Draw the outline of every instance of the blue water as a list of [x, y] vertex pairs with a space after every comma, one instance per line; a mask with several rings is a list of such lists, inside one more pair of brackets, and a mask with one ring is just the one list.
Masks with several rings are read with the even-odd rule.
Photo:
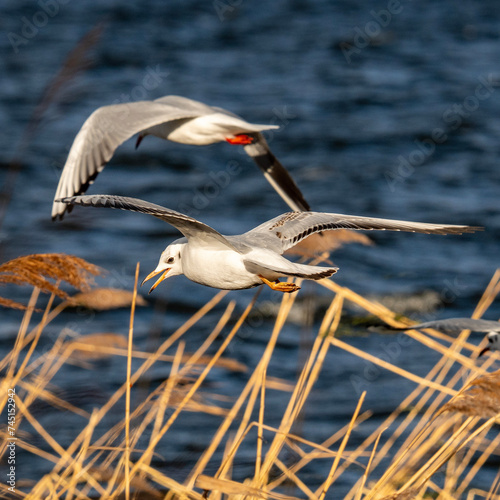
[[[500, 71], [497, 60], [500, 47], [500, 8], [497, 2], [401, 1], [388, 17], [388, 2], [339, 1], [273, 1], [258, 6], [249, 0], [108, 2], [98, 5], [87, 0], [59, 4], [45, 16], [38, 3], [5, 0], [0, 7], [2, 57], [0, 63], [1, 180], [4, 191], [10, 161], [18, 159], [21, 165], [0, 231], [2, 261], [29, 253], [62, 252], [78, 255], [109, 270], [98, 284], [131, 289], [136, 262], [140, 261], [142, 278], [155, 267], [161, 250], [178, 235], [174, 229], [151, 217], [118, 211], [77, 208], [60, 224], [50, 221], [51, 204], [61, 169], [76, 132], [93, 110], [102, 105], [179, 94], [228, 109], [254, 122], [280, 124], [280, 130], [268, 135], [272, 150], [291, 172], [314, 210], [436, 222], [483, 225], [484, 233], [453, 237], [374, 233], [375, 247], [346, 246], [332, 257], [340, 269], [334, 280], [362, 294], [435, 291], [447, 300], [433, 317], [469, 316], [496, 268], [500, 230], [498, 203], [500, 136]], [[240, 149], [223, 143], [205, 147], [190, 147], [147, 137], [136, 152], [133, 139], [122, 146], [88, 192], [133, 196], [190, 213], [224, 233], [240, 233], [288, 209]], [[359, 396], [354, 385], [338, 383], [362, 373], [365, 367], [355, 358], [333, 349], [305, 413], [316, 417], [318, 425], [304, 427], [304, 437], [319, 442], [348, 422]], [[144, 348], [153, 333], [162, 340], [216, 292], [177, 276], [154, 291], [150, 307], [138, 310], [135, 329], [138, 346]], [[78, 40], [99, 22], [105, 23], [100, 40], [88, 55], [92, 65], [61, 88], [28, 142], [21, 140], [43, 93]], [[58, 381], [64, 396], [89, 409], [123, 381], [125, 368], [114, 361], [97, 365], [93, 372], [70, 367]], [[167, 442], [160, 450], [167, 461], [154, 465], [182, 478], [182, 468], [175, 463], [192, 460], [219, 420], [194, 414], [187, 417], [177, 443]], [[46, 329], [48, 343], [68, 324], [81, 334], [108, 331], [127, 333], [128, 310], [84, 315], [68, 311]], [[364, 408], [375, 410], [374, 425], [414, 387], [382, 371], [373, 380], [365, 375], [362, 387], [369, 390]], [[303, 327], [286, 326], [270, 374], [293, 381], [309, 347]], [[254, 367], [273, 327], [268, 320], [233, 347], [230, 355]], [[435, 362], [424, 348], [412, 343], [396, 362], [423, 376]], [[46, 423], [63, 444], [72, 440], [77, 423], [56, 411], [45, 408]], [[2, 310], [2, 353], [11, 348], [20, 320], [20, 313]], [[230, 397], [238, 394], [246, 378], [219, 370], [211, 381]], [[375, 355], [381, 355], [386, 338], [372, 333], [347, 341]], [[222, 307], [188, 335], [188, 347], [195, 350], [215, 322]], [[241, 170], [225, 188], [213, 187], [213, 179], [237, 161]], [[269, 425], [276, 425], [289, 396], [277, 395], [269, 412]], [[38, 477], [47, 470], [35, 459], [21, 466], [28, 477]], [[255, 292], [245, 291], [229, 294], [241, 311]], [[243, 459], [234, 475], [244, 477], [251, 472], [251, 453], [247, 464]], [[29, 289], [3, 289], [12, 297], [27, 301]], [[200, 425], [200, 417], [207, 430], [204, 438], [189, 431], [191, 425]], [[280, 300], [272, 291], [264, 290], [259, 301]], [[494, 303], [487, 318], [499, 318], [500, 308]], [[312, 283], [302, 293], [326, 293]], [[361, 429], [359, 439], [371, 432], [371, 425]]]

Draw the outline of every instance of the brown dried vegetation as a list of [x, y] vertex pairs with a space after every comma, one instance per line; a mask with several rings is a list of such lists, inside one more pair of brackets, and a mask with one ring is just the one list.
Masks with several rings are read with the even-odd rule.
[[[62, 254], [33, 254], [14, 259], [0, 265], [0, 284], [30, 285], [46, 293], [52, 293], [64, 299], [68, 299], [69, 295], [58, 286], [58, 282], [65, 282], [80, 290], [88, 290], [93, 282], [92, 276], [101, 274], [101, 270], [96, 266], [78, 257]], [[0, 296], [0, 305], [24, 310], [27, 306]], [[54, 284], [51, 280], [56, 280]]]
[[[412, 329], [404, 333], [441, 356], [425, 377], [355, 348], [334, 336], [346, 299], [354, 302], [368, 313], [393, 326], [402, 326], [410, 321], [330, 280], [315, 282], [331, 292], [331, 302], [296, 381], [280, 381], [267, 376], [278, 338], [293, 307], [296, 294], [284, 295], [267, 345], [254, 370], [248, 373], [246, 385], [236, 400], [221, 405], [223, 394], [207, 394], [204, 384], [213, 367], [238, 370], [238, 363], [222, 358], [257, 301], [257, 294], [241, 315], [234, 317], [235, 301], [228, 302], [207, 338], [194, 353], [186, 353], [182, 337], [223, 300], [227, 292], [220, 292], [167, 338], [154, 352], [138, 352], [132, 343], [133, 327], [126, 345], [124, 338], [113, 334], [97, 334], [67, 339], [63, 329], [51, 349], [32, 357], [45, 322], [33, 327], [34, 335], [26, 334], [36, 295], [25, 314], [16, 344], [0, 365], [5, 371], [0, 398], [0, 411], [6, 404], [7, 387], [16, 387], [17, 445], [26, 455], [31, 453], [52, 464], [50, 472], [24, 488], [28, 498], [149, 498], [222, 499], [264, 498], [273, 499], [306, 498], [316, 500], [338, 497], [337, 481], [355, 481], [344, 500], [400, 500], [436, 498], [441, 500], [475, 498], [499, 499], [497, 479], [474, 489], [471, 484], [481, 469], [500, 450], [500, 435], [492, 431], [498, 416], [500, 371], [487, 372], [498, 356], [490, 353], [478, 363], [470, 353], [477, 354], [478, 347], [467, 342], [466, 331], [458, 339], [440, 335], [439, 340]], [[308, 440], [296, 429], [302, 429], [309, 413], [303, 410], [332, 349], [376, 365], [415, 384], [415, 389], [378, 425], [371, 425], [361, 444], [351, 445], [351, 433], [361, 431], [371, 412], [361, 412], [364, 400], [363, 392], [350, 421], [317, 444]], [[52, 380], [66, 362], [75, 361], [76, 354], [84, 364], [102, 355], [125, 357], [129, 368], [122, 385], [107, 400], [96, 404], [92, 415], [62, 399]], [[185, 469], [182, 483], [158, 468], [158, 443], [168, 440], [186, 411], [208, 413], [221, 420], [206, 449], [199, 450], [196, 464]], [[84, 419], [80, 428], [74, 430], [73, 442], [63, 446], [43, 426], [30, 409], [40, 399], [61, 411], [74, 412]], [[284, 391], [288, 402], [276, 427], [269, 425], [264, 403], [269, 391]], [[145, 374], [158, 362], [171, 364], [169, 378], [148, 393], [140, 384]], [[480, 318], [500, 291], [500, 272], [496, 273], [473, 315]], [[248, 461], [248, 446], [255, 448], [255, 467], [245, 480], [236, 480], [240, 459]], [[123, 419], [110, 424], [110, 410], [119, 402], [126, 402]], [[59, 309], [49, 304], [44, 316], [54, 321]], [[0, 453], [5, 457], [6, 428], [1, 429]], [[136, 293], [132, 297], [131, 321], [135, 312]], [[305, 468], [315, 470], [313, 485]], [[108, 421], [105, 433], [94, 431]], [[5, 483], [0, 485], [0, 494], [8, 492]], [[217, 460], [217, 450], [222, 450], [222, 458]], [[134, 393], [134, 406], [129, 402]]]

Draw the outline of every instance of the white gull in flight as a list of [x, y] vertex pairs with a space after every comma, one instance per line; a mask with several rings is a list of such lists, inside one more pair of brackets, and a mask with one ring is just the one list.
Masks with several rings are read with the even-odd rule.
[[246, 152], [260, 168], [267, 180], [293, 211], [301, 211], [310, 209], [300, 190], [288, 172], [273, 154], [261, 132], [265, 130], [280, 128], [276, 125], [253, 124], [226, 110], [183, 97], [172, 95], [149, 101], [116, 104], [100, 107], [89, 116], [76, 136], [69, 153], [61, 175], [55, 196], [52, 211], [52, 219], [62, 219], [66, 210], [70, 211], [72, 207], [58, 201], [59, 199], [85, 193], [119, 146], [135, 134], [139, 134], [136, 147], [147, 134], [179, 143], [197, 145], [206, 145], [223, 141], [243, 146]]
[[57, 201], [65, 204], [113, 208], [149, 214], [161, 219], [178, 229], [185, 236], [173, 242], [162, 252], [157, 268], [145, 278], [143, 282], [160, 275], [150, 292], [167, 277], [184, 274], [190, 280], [211, 287], [230, 290], [251, 288], [263, 284], [282, 292], [293, 292], [300, 288], [293, 283], [280, 282], [279, 278], [294, 277], [316, 280], [332, 276], [339, 268], [294, 263], [281, 256], [284, 252], [311, 234], [344, 228], [358, 230], [386, 230], [415, 232], [431, 234], [459, 234], [473, 232], [482, 228], [469, 226], [422, 223], [318, 212], [289, 212], [272, 219], [243, 234], [234, 236], [224, 236], [209, 226], [187, 215], [134, 198], [106, 195], [66, 197]]

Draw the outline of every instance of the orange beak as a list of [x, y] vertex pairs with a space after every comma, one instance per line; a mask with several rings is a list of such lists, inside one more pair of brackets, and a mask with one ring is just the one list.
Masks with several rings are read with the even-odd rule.
[[148, 293], [149, 294], [167, 277], [167, 273], [169, 272], [171, 268], [167, 268], [166, 270], [156, 271], [151, 272], [146, 278], [142, 281], [141, 286], [147, 281], [154, 277], [155, 277], [161, 273], [163, 274], [160, 277], [151, 288]]

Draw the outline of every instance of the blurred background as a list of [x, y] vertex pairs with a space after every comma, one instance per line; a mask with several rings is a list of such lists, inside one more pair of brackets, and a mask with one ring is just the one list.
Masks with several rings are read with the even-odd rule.
[[[155, 267], [161, 251], [179, 235], [169, 226], [152, 217], [118, 211], [77, 207], [61, 222], [50, 221], [52, 199], [71, 143], [86, 118], [99, 106], [178, 94], [228, 109], [251, 122], [278, 124], [280, 129], [266, 135], [271, 149], [292, 174], [314, 210], [420, 221], [485, 226], [484, 233], [448, 237], [394, 233], [370, 234], [375, 246], [347, 245], [330, 256], [340, 270], [333, 280], [363, 295], [391, 296], [396, 300], [421, 298], [421, 305], [402, 311], [417, 320], [470, 315], [498, 265], [500, 222], [498, 203], [500, 136], [500, 7], [496, 1], [320, 1], [281, 0], [258, 5], [247, 0], [90, 2], [4, 0], [1, 5], [0, 118], [1, 262], [30, 253], [63, 252], [81, 257], [108, 270], [98, 284], [132, 290], [136, 262], [141, 262], [141, 280]], [[226, 234], [240, 233], [288, 210], [241, 148], [223, 143], [202, 147], [182, 145], [147, 137], [136, 152], [133, 139], [123, 145], [87, 192], [132, 196], [189, 213]], [[307, 438], [319, 442], [348, 421], [362, 389], [368, 391], [365, 406], [383, 418], [413, 386], [380, 370], [366, 375], [369, 365], [340, 352], [324, 369], [308, 407], [315, 428], [300, 429]], [[165, 281], [136, 313], [135, 342], [143, 349], [167, 336], [216, 292], [178, 277]], [[285, 327], [271, 375], [294, 380], [318, 327], [311, 315], [332, 298], [315, 283], [304, 283], [296, 323]], [[60, 384], [85, 408], [123, 382], [125, 367], [113, 362], [98, 364], [93, 372], [75, 367]], [[44, 331], [55, 338], [66, 327], [78, 334], [128, 331], [129, 309], [105, 312], [67, 311]], [[254, 367], [270, 334], [272, 319], [264, 312], [256, 318], [230, 355]], [[177, 442], [165, 443], [162, 467], [173, 469], [182, 479], [182, 464], [191, 461], [191, 451], [203, 446], [203, 437], [189, 431], [201, 415], [194, 414]], [[393, 362], [423, 376], [438, 357], [411, 340]], [[375, 355], [383, 355], [388, 337], [360, 327], [349, 342]], [[0, 350], [10, 351], [22, 317], [18, 311], [2, 310]], [[209, 382], [230, 397], [237, 395], [246, 377], [223, 372]], [[190, 350], [200, 344], [213, 326], [210, 316], [187, 337]], [[259, 299], [263, 311], [270, 311], [281, 297], [265, 289]], [[242, 311], [255, 291], [230, 292], [229, 297]], [[38, 462], [22, 465], [18, 471], [36, 477], [45, 472]], [[239, 171], [226, 186], [213, 181], [237, 163]], [[10, 298], [28, 302], [29, 288], [4, 289]], [[288, 396], [283, 394], [272, 401], [278, 419]], [[204, 433], [215, 427], [219, 419], [203, 416]], [[66, 425], [70, 440], [71, 420], [47, 422], [49, 429]], [[494, 303], [486, 317], [498, 320], [500, 308]], [[147, 381], [153, 386], [168, 374], [167, 369]], [[244, 461], [235, 475], [248, 474]]]

